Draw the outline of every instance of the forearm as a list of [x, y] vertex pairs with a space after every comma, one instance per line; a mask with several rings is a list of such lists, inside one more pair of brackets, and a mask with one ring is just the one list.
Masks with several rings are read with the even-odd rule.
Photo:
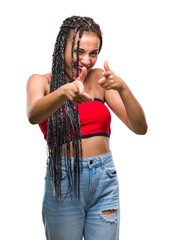
[[119, 91], [120, 96], [124, 104], [127, 114], [128, 121], [129, 127], [131, 130], [137, 134], [145, 134], [147, 131], [147, 125], [145, 117], [145, 115], [141, 106], [136, 99], [127, 85], [125, 83], [125, 86], [121, 89]]
[[64, 91], [64, 86], [66, 85], [64, 85], [62, 86], [53, 92], [35, 101], [29, 108], [27, 114], [29, 120], [31, 124], [39, 124], [50, 116], [67, 100], [67, 98]]

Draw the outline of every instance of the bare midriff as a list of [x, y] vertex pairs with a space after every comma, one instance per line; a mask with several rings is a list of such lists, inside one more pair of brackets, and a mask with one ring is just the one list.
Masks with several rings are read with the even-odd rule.
[[[82, 142], [83, 158], [89, 157], [93, 157], [106, 154], [107, 153], [110, 151], [110, 146], [109, 137], [105, 136], [91, 136], [93, 137], [83, 138], [82, 137]], [[73, 153], [72, 142], [70, 144], [70, 157], [73, 157]], [[62, 155], [64, 156], [68, 155], [66, 153], [66, 146], [65, 147], [65, 155], [64, 152], [64, 145], [67, 145], [65, 144], [63, 144], [62, 147]]]

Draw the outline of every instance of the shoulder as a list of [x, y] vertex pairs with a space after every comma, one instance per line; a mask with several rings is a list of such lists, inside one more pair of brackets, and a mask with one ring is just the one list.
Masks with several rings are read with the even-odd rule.
[[44, 83], [49, 83], [50, 82], [51, 74], [42, 74], [44, 75], [38, 74], [33, 74], [29, 77], [28, 82], [29, 83], [37, 83], [39, 82]]
[[95, 74], [93, 75], [97, 76], [101, 77], [104, 70], [100, 68], [94, 68], [96, 69], [91, 69], [89, 73], [90, 74]]
[[42, 74], [44, 75], [38, 74], [32, 74], [29, 78], [27, 84], [27, 88], [33, 88], [37, 89], [38, 88], [43, 89], [46, 93], [48, 88], [49, 88], [51, 79], [51, 76], [48, 75], [50, 74]]
[[96, 69], [91, 69], [88, 73], [87, 78], [90, 78], [91, 80], [91, 78], [97, 81], [102, 77], [102, 74], [104, 70], [99, 68], [94, 68]]

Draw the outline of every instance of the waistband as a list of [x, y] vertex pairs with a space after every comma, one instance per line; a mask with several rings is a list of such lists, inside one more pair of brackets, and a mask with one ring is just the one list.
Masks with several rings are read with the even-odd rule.
[[[105, 165], [107, 161], [112, 161], [112, 154], [111, 149], [109, 152], [103, 155], [96, 156], [92, 157], [89, 157], [83, 158], [83, 168], [87, 168], [98, 167], [102, 165], [103, 166]], [[65, 169], [65, 162], [67, 158], [66, 156], [62, 156], [61, 159], [62, 157], [62, 169]], [[74, 160], [74, 157], [71, 157], [71, 162], [73, 167]]]
[[[89, 157], [83, 158], [82, 164], [83, 162], [83, 168], [87, 168], [98, 167], [102, 165], [103, 166], [108, 162], [113, 161], [112, 154], [111, 149], [109, 152], [103, 155], [96, 156], [92, 157]], [[67, 157], [65, 156], [61, 156], [61, 160], [62, 164], [61, 168], [62, 170], [66, 170], [65, 164]], [[73, 170], [74, 159], [75, 159], [74, 157], [70, 157], [71, 161], [71, 166]]]

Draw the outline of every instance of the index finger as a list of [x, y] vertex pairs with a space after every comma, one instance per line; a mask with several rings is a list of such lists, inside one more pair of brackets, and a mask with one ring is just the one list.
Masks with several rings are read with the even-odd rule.
[[94, 98], [87, 94], [88, 93], [83, 92], [81, 96], [83, 101], [84, 98], [84, 100], [92, 102], [93, 100], [94, 102]]
[[83, 83], [85, 78], [87, 74], [87, 70], [85, 66], [84, 68], [83, 66], [81, 74], [79, 75], [78, 80], [82, 82]]

